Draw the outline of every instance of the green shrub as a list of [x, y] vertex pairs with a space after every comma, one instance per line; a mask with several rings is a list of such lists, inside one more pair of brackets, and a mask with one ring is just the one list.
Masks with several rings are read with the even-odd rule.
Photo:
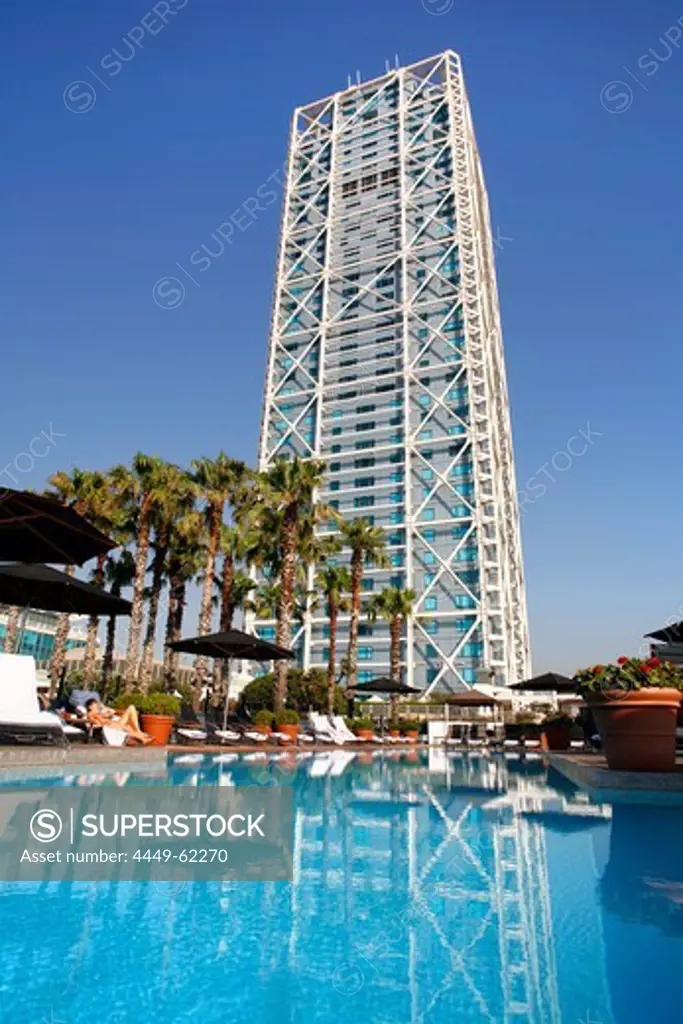
[[292, 708], [284, 709], [276, 713], [275, 718], [275, 722], [277, 726], [284, 725], [298, 725], [300, 721], [300, 717], [297, 711]]
[[566, 726], [570, 727], [575, 723], [571, 716], [563, 712], [558, 711], [556, 712], [552, 712], [545, 716], [542, 724], [549, 726]]
[[[301, 715], [311, 710], [327, 713], [327, 684], [326, 673], [320, 669], [312, 669], [306, 672], [301, 669], [289, 669], [288, 674], [288, 688], [287, 703], [290, 708], [297, 710]], [[241, 709], [250, 716], [261, 709], [274, 710], [275, 677], [270, 673], [252, 681], [242, 690], [239, 700]], [[347, 708], [343, 688], [336, 687], [333, 712], [343, 714]]]
[[112, 698], [110, 706], [117, 710], [123, 710], [132, 705], [136, 707], [140, 712], [140, 703], [145, 700], [145, 695], [138, 691], [124, 691], [117, 694]]
[[265, 709], [261, 709], [254, 714], [253, 719], [255, 725], [270, 728], [272, 727], [275, 717], [272, 711]]
[[151, 693], [146, 695], [140, 695], [134, 703], [140, 714], [171, 716], [177, 718], [181, 709], [181, 704], [180, 700], [171, 694], [155, 693]]
[[372, 718], [368, 717], [357, 717], [349, 720], [351, 730], [374, 730], [374, 722]]
[[403, 719], [400, 723], [400, 729], [402, 734], [411, 733], [419, 733], [421, 725], [419, 720]]

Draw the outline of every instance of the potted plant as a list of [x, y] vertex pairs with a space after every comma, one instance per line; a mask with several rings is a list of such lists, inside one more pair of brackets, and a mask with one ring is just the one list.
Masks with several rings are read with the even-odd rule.
[[554, 712], [547, 715], [542, 724], [542, 732], [545, 739], [545, 745], [548, 750], [553, 751], [565, 751], [570, 748], [571, 732], [574, 723], [572, 717], [563, 712]]
[[353, 730], [355, 734], [359, 739], [370, 740], [373, 738], [374, 732], [374, 724], [372, 719], [368, 717], [359, 717], [352, 720], [353, 722]]
[[272, 731], [272, 726], [275, 718], [274, 713], [266, 709], [261, 709], [255, 713], [253, 720], [254, 725], [257, 731], [264, 733], [266, 735], [270, 735]]
[[176, 719], [180, 712], [181, 706], [180, 700], [173, 695], [156, 692], [145, 695], [136, 695], [135, 704], [140, 715], [140, 724], [143, 731], [152, 737], [153, 745], [166, 745], [169, 741]]
[[420, 722], [412, 719], [403, 719], [400, 724], [401, 733], [413, 743], [417, 743], [420, 729]]
[[290, 738], [292, 742], [296, 742], [298, 738], [300, 717], [297, 711], [293, 709], [284, 709], [276, 713], [275, 718], [275, 723], [278, 732], [284, 733]]
[[593, 714], [609, 768], [616, 770], [639, 771], [672, 771], [675, 766], [676, 726], [683, 688], [683, 671], [670, 663], [663, 663], [657, 658], [643, 659], [620, 657], [615, 664], [599, 665], [577, 672], [574, 677], [577, 687]]
[[387, 730], [389, 737], [394, 738], [399, 738], [401, 735], [401, 722], [395, 719], [390, 719], [387, 724]]

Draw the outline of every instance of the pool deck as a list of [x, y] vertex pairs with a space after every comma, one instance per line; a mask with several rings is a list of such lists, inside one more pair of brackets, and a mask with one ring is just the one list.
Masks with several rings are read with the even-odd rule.
[[[0, 747], [0, 782], [7, 781], [15, 774], [21, 773], [22, 777], [60, 776], [80, 771], [123, 770], [141, 772], [157, 772], [166, 770], [168, 755], [243, 753], [282, 753], [289, 749], [296, 752], [329, 753], [334, 750], [347, 749], [356, 752], [381, 747], [350, 744], [344, 748], [323, 744], [308, 744], [304, 747], [293, 747], [264, 743], [265, 744], [215, 745], [204, 744], [115, 748], [96, 744], [71, 745], [67, 748], [31, 746], [12, 746]], [[408, 751], [420, 749], [420, 745], [396, 745], [387, 749]]]
[[571, 754], [549, 753], [547, 757], [550, 765], [575, 784], [593, 794], [601, 794], [618, 792], [647, 794], [660, 793], [683, 794], [683, 759], [677, 758], [675, 771], [666, 773], [618, 771], [608, 769], [604, 757], [597, 754]]

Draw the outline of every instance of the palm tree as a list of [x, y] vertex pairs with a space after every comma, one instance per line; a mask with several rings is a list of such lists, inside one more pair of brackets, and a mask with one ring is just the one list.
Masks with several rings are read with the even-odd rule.
[[[124, 588], [131, 586], [135, 575], [135, 561], [130, 551], [124, 549], [117, 557], [109, 557], [105, 564], [104, 571], [105, 581], [109, 587], [109, 592], [116, 597], [120, 596]], [[116, 625], [116, 616], [111, 615], [107, 623], [105, 647], [103, 660], [101, 686], [102, 691], [106, 691], [112, 677], [115, 649]]]
[[[89, 473], [75, 467], [71, 472], [61, 471], [51, 476], [48, 481], [52, 489], [45, 492], [66, 504], [72, 505], [78, 514], [85, 515], [87, 498], [90, 487]], [[53, 698], [66, 663], [67, 644], [70, 622], [69, 613], [62, 613], [58, 616], [50, 668], [50, 683], [49, 698]], [[75, 571], [74, 566], [66, 566], [64, 572], [72, 577]]]
[[[168, 565], [167, 572], [169, 591], [167, 616], [165, 630], [165, 645], [181, 638], [182, 624], [185, 607], [187, 585], [196, 577], [205, 561], [205, 544], [204, 517], [197, 510], [190, 510], [172, 524], [169, 539]], [[175, 688], [179, 659], [179, 654], [164, 646], [164, 687], [169, 692]]]
[[398, 684], [401, 680], [401, 645], [403, 625], [412, 615], [415, 596], [414, 590], [389, 587], [384, 589], [378, 594], [373, 596], [369, 602], [367, 612], [369, 621], [374, 622], [379, 616], [389, 623], [390, 637], [390, 675], [393, 682]]
[[[118, 479], [99, 472], [85, 473], [81, 491], [83, 513], [90, 522], [103, 532], [117, 539], [120, 544], [125, 544], [131, 539], [124, 500], [118, 488]], [[89, 617], [83, 668], [84, 682], [87, 688], [91, 689], [96, 685], [97, 639], [99, 624], [99, 616], [95, 615]], [[96, 565], [90, 580], [98, 587], [102, 587], [105, 579], [107, 563], [110, 557], [106, 554], [100, 554], [97, 558]]]
[[158, 456], [148, 456], [139, 452], [134, 456], [131, 472], [124, 466], [115, 467], [110, 473], [122, 496], [135, 529], [137, 542], [131, 618], [125, 669], [126, 686], [132, 688], [137, 682], [140, 665], [140, 647], [147, 566], [154, 510], [165, 499], [166, 465]]
[[353, 689], [357, 680], [357, 667], [360, 606], [360, 595], [364, 566], [371, 563], [383, 568], [389, 564], [385, 554], [385, 537], [383, 529], [374, 526], [364, 519], [356, 519], [341, 524], [341, 534], [344, 545], [349, 547], [351, 551], [350, 565], [351, 569], [351, 613], [349, 631], [349, 639], [346, 659], [348, 672], [347, 681], [347, 690]]
[[318, 573], [316, 583], [325, 598], [329, 623], [329, 654], [327, 676], [328, 712], [331, 716], [334, 712], [336, 649], [336, 642], [339, 612], [348, 609], [349, 603], [348, 594], [351, 590], [352, 583], [351, 576], [347, 568], [340, 566], [327, 566]]
[[[210, 633], [212, 622], [212, 600], [217, 556], [220, 544], [226, 502], [234, 498], [243, 485], [248, 472], [245, 463], [229, 458], [222, 450], [215, 460], [201, 458], [192, 461], [193, 477], [198, 495], [206, 502], [205, 514], [207, 534], [206, 557], [199, 617], [199, 635]], [[193, 679], [193, 688], [198, 699], [204, 684], [208, 660], [200, 655], [195, 661]]]
[[[251, 502], [257, 516], [264, 546], [273, 552], [273, 538], [276, 538], [272, 568], [278, 573], [279, 590], [276, 612], [276, 644], [289, 649], [291, 642], [300, 537], [320, 523], [335, 518], [336, 514], [329, 506], [315, 502], [315, 493], [322, 483], [326, 468], [325, 463], [317, 461], [303, 461], [297, 457], [292, 460], [278, 459], [262, 474], [246, 503]], [[280, 711], [284, 706], [287, 694], [287, 663], [281, 660], [276, 667], [275, 708]]]
[[4, 640], [4, 652], [10, 654], [15, 653], [18, 634], [19, 623], [22, 610], [19, 606], [9, 606], [7, 613], [7, 622]]
[[147, 690], [152, 680], [154, 648], [160, 598], [165, 576], [171, 533], [174, 522], [193, 507], [194, 499], [194, 490], [190, 476], [178, 466], [173, 464], [165, 464], [159, 473], [163, 476], [163, 491], [152, 512], [152, 522], [154, 533], [152, 569], [152, 582], [148, 594], [147, 623], [140, 672], [140, 685], [143, 692]]

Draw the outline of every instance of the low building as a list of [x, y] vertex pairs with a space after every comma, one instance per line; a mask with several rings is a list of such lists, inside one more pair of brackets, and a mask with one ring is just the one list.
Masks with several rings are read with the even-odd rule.
[[[21, 627], [19, 642], [16, 653], [31, 655], [39, 662], [49, 661], [54, 650], [55, 636], [60, 615], [54, 612], [29, 610]], [[72, 615], [70, 620], [67, 648], [85, 648], [87, 633], [87, 616]], [[8, 607], [0, 604], [0, 642], [3, 648], [7, 629]]]

